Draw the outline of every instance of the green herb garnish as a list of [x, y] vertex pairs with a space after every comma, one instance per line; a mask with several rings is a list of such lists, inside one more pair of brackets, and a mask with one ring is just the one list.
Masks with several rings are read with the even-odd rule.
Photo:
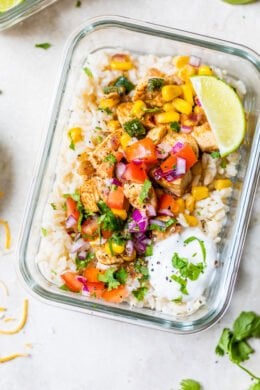
[[37, 48], [40, 48], [45, 50], [49, 49], [52, 45], [49, 43], [41, 43], [39, 44], [35, 44], [36, 49]]
[[148, 288], [144, 286], [138, 288], [137, 289], [132, 291], [132, 293], [138, 301], [142, 301], [144, 298], [148, 290]]
[[176, 120], [175, 122], [171, 122], [170, 124], [170, 128], [176, 132], [179, 133], [180, 131], [180, 125]]
[[145, 252], [145, 256], [152, 256], [153, 254], [153, 246], [152, 245], [148, 245], [146, 248]]
[[142, 203], [149, 198], [149, 194], [151, 187], [152, 189], [152, 184], [150, 180], [146, 179], [143, 184], [139, 198], [140, 202]]
[[128, 277], [128, 273], [127, 272], [124, 268], [120, 268], [119, 270], [115, 272], [115, 277], [120, 283], [124, 285], [126, 282]]
[[185, 379], [181, 381], [180, 386], [181, 384], [181, 389], [179, 390], [201, 390], [201, 385], [196, 381], [192, 379]]
[[99, 111], [104, 112], [109, 115], [113, 114], [112, 110], [111, 109], [106, 107], [107, 108], [103, 108], [99, 107], [98, 110]]
[[177, 303], [182, 303], [183, 301], [183, 297], [182, 296], [178, 296], [178, 297], [172, 300], [172, 302]]
[[211, 153], [211, 157], [215, 159], [215, 158], [219, 158], [220, 156], [220, 152], [218, 151], [214, 151], [212, 152]]
[[88, 77], [93, 78], [93, 74], [91, 70], [87, 67], [84, 67], [83, 69], [85, 73]]
[[83, 260], [82, 260], [77, 257], [76, 256], [75, 262], [77, 271], [78, 270], [79, 271], [86, 268], [87, 266], [90, 262], [92, 260], [96, 257], [95, 256], [93, 253], [89, 253], [85, 256], [87, 257]]
[[56, 207], [55, 203], [50, 203], [51, 206], [53, 210], [57, 210], [57, 205]]
[[150, 230], [155, 230], [163, 232], [167, 230], [167, 228], [171, 226], [177, 222], [175, 218], [169, 218], [168, 220], [164, 222], [164, 226], [160, 226], [156, 224], [150, 224], [149, 229]]
[[142, 282], [143, 282], [149, 279], [149, 271], [147, 265], [147, 264], [144, 260], [140, 259], [137, 259], [134, 266], [136, 272], [141, 274], [142, 275], [138, 280]]
[[161, 89], [165, 82], [163, 78], [150, 78], [148, 81], [148, 83], [147, 88], [149, 92], [157, 91]]
[[130, 81], [124, 76], [120, 76], [114, 83], [114, 86], [119, 87], [123, 87], [125, 89], [125, 93], [127, 94], [132, 91], [135, 87], [133, 83]]
[[98, 218], [98, 222], [100, 227], [100, 229], [102, 229], [114, 232], [116, 231], [120, 231], [122, 227], [122, 220], [114, 215], [110, 208], [106, 205], [104, 201], [99, 201], [97, 204], [102, 215]]
[[109, 162], [112, 167], [115, 163], [116, 165], [117, 160], [115, 156], [111, 153], [109, 154], [105, 157], [104, 162]]
[[142, 138], [146, 135], [146, 130], [142, 123], [138, 119], [134, 119], [124, 123], [124, 125], [123, 126], [125, 130], [131, 137]]
[[42, 227], [41, 230], [42, 234], [44, 237], [47, 236], [48, 232], [47, 229]]
[[221, 168], [225, 169], [227, 165], [227, 160], [226, 159], [222, 159], [221, 163], [220, 164]]
[[180, 286], [180, 290], [183, 294], [188, 295], [187, 286], [187, 279], [183, 278], [180, 276], [178, 276], [174, 274], [174, 275], [171, 276], [171, 279], [178, 283]]
[[110, 268], [106, 270], [104, 274], [98, 274], [98, 280], [103, 282], [107, 284], [108, 291], [109, 291], [116, 288], [120, 285], [120, 283], [115, 277], [115, 273], [116, 269], [114, 268]]
[[159, 107], [155, 107], [151, 108], [144, 108], [143, 111], [145, 113], [156, 113], [161, 111], [162, 109]]
[[59, 285], [59, 289], [65, 291], [70, 291], [70, 289], [64, 284], [60, 286]]
[[197, 240], [200, 246], [203, 258], [204, 264], [206, 261], [206, 249], [204, 241], [194, 236], [192, 236], [188, 238], [184, 241], [185, 244], [189, 244], [189, 243], [194, 241]]

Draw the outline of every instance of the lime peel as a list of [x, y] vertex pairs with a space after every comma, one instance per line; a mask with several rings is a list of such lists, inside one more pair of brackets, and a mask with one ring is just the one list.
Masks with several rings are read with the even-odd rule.
[[6, 12], [23, 2], [25, 0], [0, 0], [0, 13], [2, 13]]
[[246, 123], [244, 110], [241, 102], [238, 96], [231, 86], [214, 76], [193, 76], [191, 79], [192, 84], [204, 110], [211, 128], [215, 136], [216, 140], [221, 156], [223, 157], [237, 150], [244, 138], [245, 134]]

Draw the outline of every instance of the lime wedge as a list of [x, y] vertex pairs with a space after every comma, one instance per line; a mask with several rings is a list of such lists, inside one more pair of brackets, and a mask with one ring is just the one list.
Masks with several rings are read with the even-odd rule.
[[213, 76], [195, 76], [190, 78], [191, 82], [205, 112], [209, 123], [216, 139], [221, 156], [225, 156], [236, 150], [240, 145], [245, 135], [245, 128], [246, 126], [245, 115], [242, 104], [238, 96], [232, 88], [225, 82]]
[[18, 5], [24, 1], [25, 0], [0, 0], [0, 13], [6, 12], [12, 8]]

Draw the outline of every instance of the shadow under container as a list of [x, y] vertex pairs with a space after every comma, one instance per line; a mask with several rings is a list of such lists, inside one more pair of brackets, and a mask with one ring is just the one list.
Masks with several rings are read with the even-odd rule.
[[[170, 28], [121, 17], [101, 17], [89, 20], [74, 33], [67, 46], [55, 99], [53, 105], [46, 138], [38, 168], [33, 179], [32, 189], [26, 211], [21, 233], [18, 253], [19, 261], [19, 271], [30, 291], [48, 303], [87, 313], [182, 334], [195, 333], [208, 328], [218, 321], [227, 309], [230, 302], [237, 275], [259, 175], [260, 125], [258, 117], [260, 105], [260, 82], [259, 73], [260, 67], [259, 56], [248, 48], [231, 43]], [[212, 282], [205, 292], [206, 304], [195, 313], [185, 317], [174, 317], [146, 308], [131, 308], [126, 304], [110, 304], [61, 290], [56, 286], [47, 281], [41, 273], [35, 260], [40, 244], [40, 231], [42, 216], [55, 179], [55, 169], [63, 132], [67, 127], [71, 113], [70, 106], [79, 76], [89, 54], [108, 48], [121, 49], [139, 54], [155, 54], [159, 56], [192, 55], [198, 56], [204, 62], [226, 70], [228, 74], [243, 81], [247, 89], [244, 104], [248, 119], [246, 136], [241, 150], [241, 157], [228, 216], [228, 222], [221, 233], [222, 239], [218, 249], [218, 258], [219, 266], [216, 270]]]

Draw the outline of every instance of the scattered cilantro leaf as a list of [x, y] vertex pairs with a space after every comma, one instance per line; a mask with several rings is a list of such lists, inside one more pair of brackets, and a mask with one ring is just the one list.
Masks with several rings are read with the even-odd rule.
[[127, 280], [128, 276], [128, 275], [127, 271], [123, 268], [120, 268], [119, 270], [115, 272], [115, 277], [119, 282], [121, 284], [125, 284]]
[[176, 224], [176, 219], [174, 218], [169, 218], [166, 222], [165, 220], [164, 226], [160, 226], [156, 224], [150, 224], [149, 229], [150, 230], [157, 230], [162, 232], [166, 231], [168, 227], [173, 226], [171, 225]]
[[248, 343], [244, 340], [239, 341], [235, 341], [233, 340], [230, 345], [229, 350], [229, 356], [232, 362], [238, 364], [245, 361], [249, 359], [250, 357], [249, 355], [253, 353], [254, 351]]
[[142, 301], [144, 298], [148, 290], [148, 288], [144, 286], [143, 287], [139, 287], [138, 289], [132, 291], [132, 293], [138, 301]]
[[76, 268], [78, 271], [86, 268], [90, 261], [95, 257], [93, 253], [89, 253], [85, 256], [87, 257], [83, 260], [82, 260], [77, 257], [76, 258], [75, 260]]
[[41, 230], [43, 236], [46, 237], [48, 233], [47, 229], [42, 227]]
[[146, 134], [146, 130], [142, 123], [141, 123], [139, 119], [132, 119], [134, 120], [127, 121], [123, 126], [126, 132], [132, 137], [141, 138], [145, 136]]
[[221, 163], [220, 164], [221, 168], [225, 169], [227, 165], [227, 160], [226, 159], [222, 159]]
[[141, 274], [142, 276], [137, 279], [142, 282], [148, 280], [149, 278], [149, 272], [147, 264], [144, 260], [140, 259], [137, 259], [134, 266], [135, 267], [135, 271]]
[[215, 158], [219, 158], [220, 156], [220, 152], [218, 151], [214, 151], [212, 152], [211, 153], [211, 157], [215, 159]]
[[181, 295], [176, 298], [172, 300], [172, 302], [177, 303], [182, 303], [183, 302], [183, 298]]
[[249, 390], [260, 390], [260, 381], [257, 383], [255, 383], [250, 386]]
[[93, 78], [93, 74], [91, 70], [89, 69], [91, 68], [85, 67], [83, 69], [85, 73], [88, 77]]
[[37, 48], [40, 48], [45, 50], [49, 49], [52, 45], [51, 44], [46, 42], [46, 43], [35, 44], [36, 49]]
[[99, 111], [104, 112], [109, 115], [111, 115], [113, 113], [111, 109], [106, 107], [107, 108], [103, 108], [99, 107], [98, 110]]
[[60, 286], [59, 285], [59, 289], [60, 289], [64, 291], [70, 291], [70, 289], [64, 284]]
[[231, 340], [232, 336], [232, 332], [227, 328], [225, 328], [222, 333], [217, 346], [216, 345], [215, 353], [220, 356], [224, 356], [227, 352], [228, 353]]
[[114, 232], [116, 231], [120, 231], [122, 227], [122, 220], [114, 215], [110, 208], [106, 205], [104, 201], [99, 201], [97, 204], [99, 209], [102, 215], [98, 218], [98, 222], [100, 226], [100, 228], [106, 230]]
[[115, 163], [116, 165], [117, 160], [115, 156], [111, 153], [110, 153], [105, 157], [104, 162], [109, 162], [112, 167]]
[[145, 200], [147, 200], [148, 199], [150, 190], [152, 188], [152, 184], [150, 180], [147, 179], [145, 180], [140, 193], [139, 199], [142, 204]]
[[147, 90], [150, 92], [157, 91], [161, 89], [164, 84], [164, 79], [162, 78], [150, 78], [148, 81]]
[[180, 290], [184, 295], [188, 295], [187, 286], [187, 279], [184, 278], [175, 274], [174, 273], [171, 277], [172, 280], [176, 282], [180, 285]]
[[180, 386], [181, 384], [181, 389], [179, 390], [200, 390], [202, 389], [200, 384], [196, 381], [192, 379], [185, 379], [181, 381]]
[[260, 317], [258, 316], [253, 312], [242, 312], [239, 316], [235, 321], [233, 325], [233, 330], [236, 340], [242, 340], [249, 337], [253, 335], [255, 337], [260, 337]]
[[149, 245], [146, 247], [145, 254], [143, 255], [148, 256], [152, 256], [153, 254], [153, 246], [151, 245]]
[[127, 94], [132, 91], [135, 87], [133, 83], [124, 76], [120, 76], [114, 83], [114, 86], [119, 87], [123, 87], [125, 89], [125, 93]]
[[51, 206], [53, 210], [57, 210], [57, 205], [56, 207], [55, 203], [50, 203]]
[[194, 236], [190, 236], [192, 237], [188, 237], [184, 242], [186, 244], [190, 244], [188, 243], [195, 241], [193, 240], [197, 240], [200, 246], [203, 258], [204, 264], [206, 261], [206, 249], [204, 241]]
[[180, 125], [176, 120], [175, 122], [171, 122], [170, 124], [170, 128], [176, 132], [179, 133], [180, 131]]
[[114, 276], [114, 274], [116, 270], [115, 268], [110, 268], [106, 270], [104, 274], [98, 274], [98, 280], [103, 282], [107, 284], [108, 290], [109, 291], [116, 288], [120, 285], [120, 283]]

